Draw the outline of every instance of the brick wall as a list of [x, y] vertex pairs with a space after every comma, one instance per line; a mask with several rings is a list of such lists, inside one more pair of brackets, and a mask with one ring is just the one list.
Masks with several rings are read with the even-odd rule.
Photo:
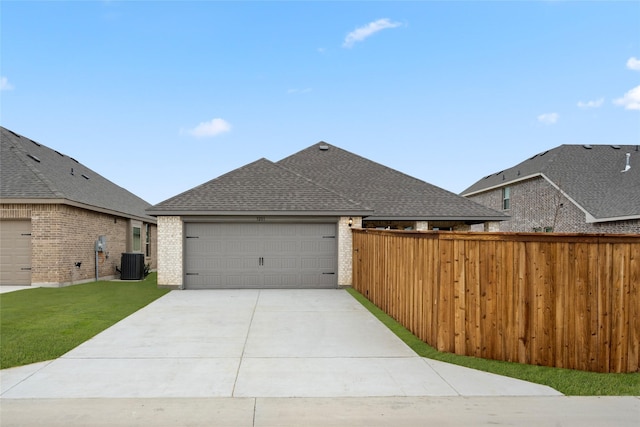
[[158, 219], [158, 228], [157, 232], [158, 244], [158, 285], [164, 287], [179, 288], [183, 288], [183, 224], [180, 216], [160, 216]]
[[607, 233], [617, 234], [624, 233], [640, 233], [640, 220], [597, 223], [586, 223], [586, 214], [565, 197], [554, 187], [542, 177], [538, 177], [510, 185], [510, 209], [502, 211], [502, 188], [496, 189], [468, 197], [468, 198], [488, 207], [504, 212], [511, 216], [511, 220], [499, 222], [499, 229], [492, 231], [511, 232], [522, 232], [543, 231], [548, 227], [552, 227], [554, 232]]
[[[53, 286], [66, 285], [94, 280], [96, 276], [95, 241], [102, 235], [106, 236], [106, 251], [98, 254], [98, 270], [99, 278], [108, 280], [117, 277], [116, 266], [120, 265], [121, 253], [127, 251], [127, 238], [129, 231], [129, 219], [70, 206], [58, 204], [2, 204], [0, 208], [0, 219], [31, 219], [32, 241], [31, 278], [32, 284]], [[145, 258], [145, 262], [155, 269], [156, 261], [156, 241], [152, 240], [151, 256]], [[156, 237], [156, 226], [152, 224], [152, 239]], [[75, 266], [80, 262], [80, 267]]]

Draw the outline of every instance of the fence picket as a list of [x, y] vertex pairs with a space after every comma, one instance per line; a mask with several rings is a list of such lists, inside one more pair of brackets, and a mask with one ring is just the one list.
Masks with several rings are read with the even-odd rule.
[[423, 340], [440, 350], [479, 357], [601, 372], [638, 372], [640, 362], [640, 236], [537, 233], [410, 232], [353, 229], [353, 287]]

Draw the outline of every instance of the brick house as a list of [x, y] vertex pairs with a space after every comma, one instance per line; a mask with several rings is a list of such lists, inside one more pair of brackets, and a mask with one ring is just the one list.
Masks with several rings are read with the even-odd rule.
[[505, 220], [504, 214], [427, 183], [324, 142], [320, 142], [275, 163], [264, 158], [246, 165], [149, 208], [146, 212], [158, 218], [158, 286], [173, 288], [329, 288], [351, 284], [352, 263], [351, 227], [427, 230], [449, 229], [468, 230], [471, 225]]
[[[150, 268], [155, 270], [157, 229], [155, 218], [144, 212], [150, 204], [101, 176], [72, 158], [37, 142], [1, 127], [0, 184], [0, 285], [27, 285], [60, 286], [95, 280], [97, 276], [101, 279], [117, 278], [122, 253], [139, 253]], [[96, 243], [102, 235], [104, 243], [102, 250], [96, 252]]]
[[497, 225], [499, 231], [530, 232], [534, 231], [551, 232], [608, 233], [640, 233], [640, 152], [637, 145], [562, 145], [553, 149], [537, 154], [513, 167], [484, 177], [462, 192], [462, 196], [509, 215], [510, 219]]

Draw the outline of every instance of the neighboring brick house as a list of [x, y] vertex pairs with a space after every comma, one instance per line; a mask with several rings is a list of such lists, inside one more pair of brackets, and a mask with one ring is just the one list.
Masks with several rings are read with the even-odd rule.
[[513, 167], [484, 177], [460, 194], [465, 197], [491, 208], [502, 211], [510, 216], [509, 220], [497, 224], [497, 231], [531, 232], [536, 231], [551, 232], [608, 233], [640, 233], [640, 152], [637, 145], [562, 145], [553, 149], [537, 154]]
[[[1, 147], [0, 160], [0, 285], [28, 285], [59, 286], [96, 280], [96, 274], [101, 279], [117, 278], [122, 253], [140, 253], [151, 269], [155, 269], [157, 230], [155, 219], [144, 212], [150, 204], [106, 179], [70, 157], [5, 128], [0, 128]], [[96, 252], [96, 242], [104, 235], [104, 250]]]
[[276, 163], [262, 159], [230, 172], [149, 208], [146, 212], [158, 217], [158, 285], [172, 288], [302, 288], [347, 286], [351, 284], [352, 260], [351, 227], [366, 227], [427, 230], [442, 229], [469, 229], [470, 225], [505, 220], [505, 215], [425, 182], [321, 141]]

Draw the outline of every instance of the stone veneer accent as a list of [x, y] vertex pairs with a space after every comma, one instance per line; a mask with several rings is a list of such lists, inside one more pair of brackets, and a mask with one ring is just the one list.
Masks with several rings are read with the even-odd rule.
[[183, 289], [183, 226], [182, 219], [178, 216], [160, 216], [157, 218], [158, 224], [158, 286], [163, 287], [167, 287], [179, 289]]
[[500, 229], [500, 222], [498, 221], [490, 221], [483, 224], [483, 230], [481, 231], [492, 232], [498, 232]]
[[416, 221], [415, 223], [415, 227], [416, 231], [428, 231], [429, 229], [429, 222], [427, 221]]
[[[353, 269], [352, 232], [352, 228], [362, 228], [362, 217], [340, 217], [338, 224], [338, 286], [352, 286]], [[353, 222], [351, 227], [349, 227], [349, 218], [352, 218]]]

